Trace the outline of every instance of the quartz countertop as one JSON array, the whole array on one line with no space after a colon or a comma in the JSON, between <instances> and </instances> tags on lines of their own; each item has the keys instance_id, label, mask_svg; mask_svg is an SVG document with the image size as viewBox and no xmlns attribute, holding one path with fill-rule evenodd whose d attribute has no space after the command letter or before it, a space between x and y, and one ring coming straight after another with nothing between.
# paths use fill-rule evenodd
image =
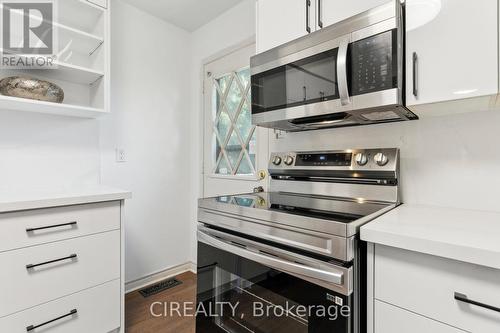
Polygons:
<instances>
[{"instance_id":1,"label":"quartz countertop","mask_svg":"<svg viewBox=\"0 0 500 333\"><path fill-rule=\"evenodd\" d=\"M410 205L404 204L382 216L361 228L361 239L369 242L442 257L479 265L500 269L500 213L419 205Z\"/></svg>"},{"instance_id":2,"label":"quartz countertop","mask_svg":"<svg viewBox=\"0 0 500 333\"><path fill-rule=\"evenodd\" d=\"M59 189L28 189L24 190L18 189L0 189L0 213L43 208L82 204L109 201L122 200L131 198L131 192L100 185L98 186L90 186Z\"/></svg>"}]
</instances>

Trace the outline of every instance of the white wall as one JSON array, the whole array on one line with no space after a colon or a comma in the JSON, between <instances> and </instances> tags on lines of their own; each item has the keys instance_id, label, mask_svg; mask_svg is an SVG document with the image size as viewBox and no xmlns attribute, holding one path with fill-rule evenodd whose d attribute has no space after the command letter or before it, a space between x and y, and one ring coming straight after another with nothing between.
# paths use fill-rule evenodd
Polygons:
<instances>
[{"instance_id":1,"label":"white wall","mask_svg":"<svg viewBox=\"0 0 500 333\"><path fill-rule=\"evenodd\" d=\"M189 261L190 220L188 159L190 127L189 108L192 94L189 90L190 58L190 39L189 33L120 1L114 1L112 9L112 68L111 115L103 119L101 128L102 168L102 182L133 191L133 199L126 202L126 247L125 252L127 282ZM115 163L115 151L117 147L125 149L127 163Z\"/></svg>"},{"instance_id":2,"label":"white wall","mask_svg":"<svg viewBox=\"0 0 500 333\"><path fill-rule=\"evenodd\" d=\"M287 134L286 139L274 140L271 144L271 151L340 149L357 148L400 147L401 151L402 198L405 203L434 205L461 208L500 211L500 150L498 146L500 139L500 112L478 112L453 116L432 117L410 122L325 130Z\"/></svg>"},{"instance_id":3,"label":"white wall","mask_svg":"<svg viewBox=\"0 0 500 333\"><path fill-rule=\"evenodd\" d=\"M202 95L203 65L230 51L234 47L250 41L255 38L256 25L255 8L255 0L244 0L215 19L192 33L191 90L192 102L190 118L191 133L190 152L191 167L190 172L191 188L189 204L191 227L190 232L191 254L191 261L196 262L196 234L197 212L197 200L201 195L202 177L202 151L201 142L203 133L202 116L203 99Z\"/></svg>"},{"instance_id":4,"label":"white wall","mask_svg":"<svg viewBox=\"0 0 500 333\"><path fill-rule=\"evenodd\" d=\"M0 110L0 190L9 191L27 189L32 190L48 188L59 188L97 184L99 180L100 169L99 148L99 127L97 121L23 112L8 111Z\"/></svg>"}]
</instances>

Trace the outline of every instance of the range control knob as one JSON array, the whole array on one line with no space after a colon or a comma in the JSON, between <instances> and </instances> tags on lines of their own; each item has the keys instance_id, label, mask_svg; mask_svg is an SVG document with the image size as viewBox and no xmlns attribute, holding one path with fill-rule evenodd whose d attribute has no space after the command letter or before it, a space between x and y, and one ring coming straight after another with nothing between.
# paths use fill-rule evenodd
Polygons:
<instances>
[{"instance_id":1,"label":"range control knob","mask_svg":"<svg viewBox=\"0 0 500 333\"><path fill-rule=\"evenodd\" d=\"M291 166L294 162L294 158L292 156L288 155L287 155L284 160L284 163L289 166Z\"/></svg>"},{"instance_id":2,"label":"range control knob","mask_svg":"<svg viewBox=\"0 0 500 333\"><path fill-rule=\"evenodd\" d=\"M382 166L386 166L389 161L389 159L385 154L381 153L377 153L374 158L374 161L378 164L376 165Z\"/></svg>"},{"instance_id":3,"label":"range control knob","mask_svg":"<svg viewBox=\"0 0 500 333\"><path fill-rule=\"evenodd\" d=\"M355 159L356 163L360 166L365 166L368 162L368 158L366 154L362 153L358 153L357 155L356 153Z\"/></svg>"},{"instance_id":4,"label":"range control knob","mask_svg":"<svg viewBox=\"0 0 500 333\"><path fill-rule=\"evenodd\" d=\"M277 166L281 164L282 160L283 159L279 156L275 156L272 161L273 164Z\"/></svg>"}]
</instances>

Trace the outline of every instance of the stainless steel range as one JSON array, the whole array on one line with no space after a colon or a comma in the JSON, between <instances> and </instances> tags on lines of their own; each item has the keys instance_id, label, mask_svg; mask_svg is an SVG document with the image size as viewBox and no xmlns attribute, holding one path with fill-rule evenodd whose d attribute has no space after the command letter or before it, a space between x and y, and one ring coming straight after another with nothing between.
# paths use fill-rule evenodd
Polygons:
<instances>
[{"instance_id":1,"label":"stainless steel range","mask_svg":"<svg viewBox=\"0 0 500 333\"><path fill-rule=\"evenodd\" d=\"M361 226L399 205L399 149L362 149L357 150L273 153L269 164L270 192L217 197L199 200L198 217L198 301L201 306L218 309L215 315L199 315L197 321L197 332L305 332L352 333L365 332L365 244L359 240L358 233ZM329 309L331 313L313 311L322 308Z\"/></svg>"}]
</instances>

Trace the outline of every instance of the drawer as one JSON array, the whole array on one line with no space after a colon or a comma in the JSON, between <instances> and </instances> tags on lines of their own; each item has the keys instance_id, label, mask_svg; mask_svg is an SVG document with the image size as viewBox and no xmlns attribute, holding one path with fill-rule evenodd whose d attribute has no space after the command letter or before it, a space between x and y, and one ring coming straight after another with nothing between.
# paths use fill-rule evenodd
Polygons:
<instances>
[{"instance_id":1,"label":"drawer","mask_svg":"<svg viewBox=\"0 0 500 333\"><path fill-rule=\"evenodd\" d=\"M375 301L375 333L399 333L403 332L408 333L421 333L425 332L440 333L462 333L466 332L430 319L423 317L402 309L379 301Z\"/></svg>"},{"instance_id":2,"label":"drawer","mask_svg":"<svg viewBox=\"0 0 500 333\"><path fill-rule=\"evenodd\" d=\"M86 0L91 3L99 6L105 8L107 8L107 0Z\"/></svg>"},{"instance_id":3,"label":"drawer","mask_svg":"<svg viewBox=\"0 0 500 333\"><path fill-rule=\"evenodd\" d=\"M375 298L458 328L472 332L484 333L493 332L498 333L500 328L500 313L490 309L456 300L455 293L464 294L471 300L500 308L500 271L494 269L393 248L377 245L375 251Z\"/></svg>"},{"instance_id":4,"label":"drawer","mask_svg":"<svg viewBox=\"0 0 500 333\"><path fill-rule=\"evenodd\" d=\"M111 282L32 308L0 319L0 332L19 333L26 333L29 326L36 326L66 315L65 317L31 331L35 333L107 333L114 330L120 326L120 320L121 292L119 279ZM69 315L73 309L76 313Z\"/></svg>"},{"instance_id":5,"label":"drawer","mask_svg":"<svg viewBox=\"0 0 500 333\"><path fill-rule=\"evenodd\" d=\"M116 279L120 277L120 230L105 233L27 248L0 254L0 317L22 310ZM39 266L28 268L30 264ZM70 258L73 254L77 257ZM52 263L42 264L53 261Z\"/></svg>"},{"instance_id":6,"label":"drawer","mask_svg":"<svg viewBox=\"0 0 500 333\"><path fill-rule=\"evenodd\" d=\"M0 252L51 242L118 229L120 228L120 201L110 202L45 209L0 214Z\"/></svg>"}]
</instances>

